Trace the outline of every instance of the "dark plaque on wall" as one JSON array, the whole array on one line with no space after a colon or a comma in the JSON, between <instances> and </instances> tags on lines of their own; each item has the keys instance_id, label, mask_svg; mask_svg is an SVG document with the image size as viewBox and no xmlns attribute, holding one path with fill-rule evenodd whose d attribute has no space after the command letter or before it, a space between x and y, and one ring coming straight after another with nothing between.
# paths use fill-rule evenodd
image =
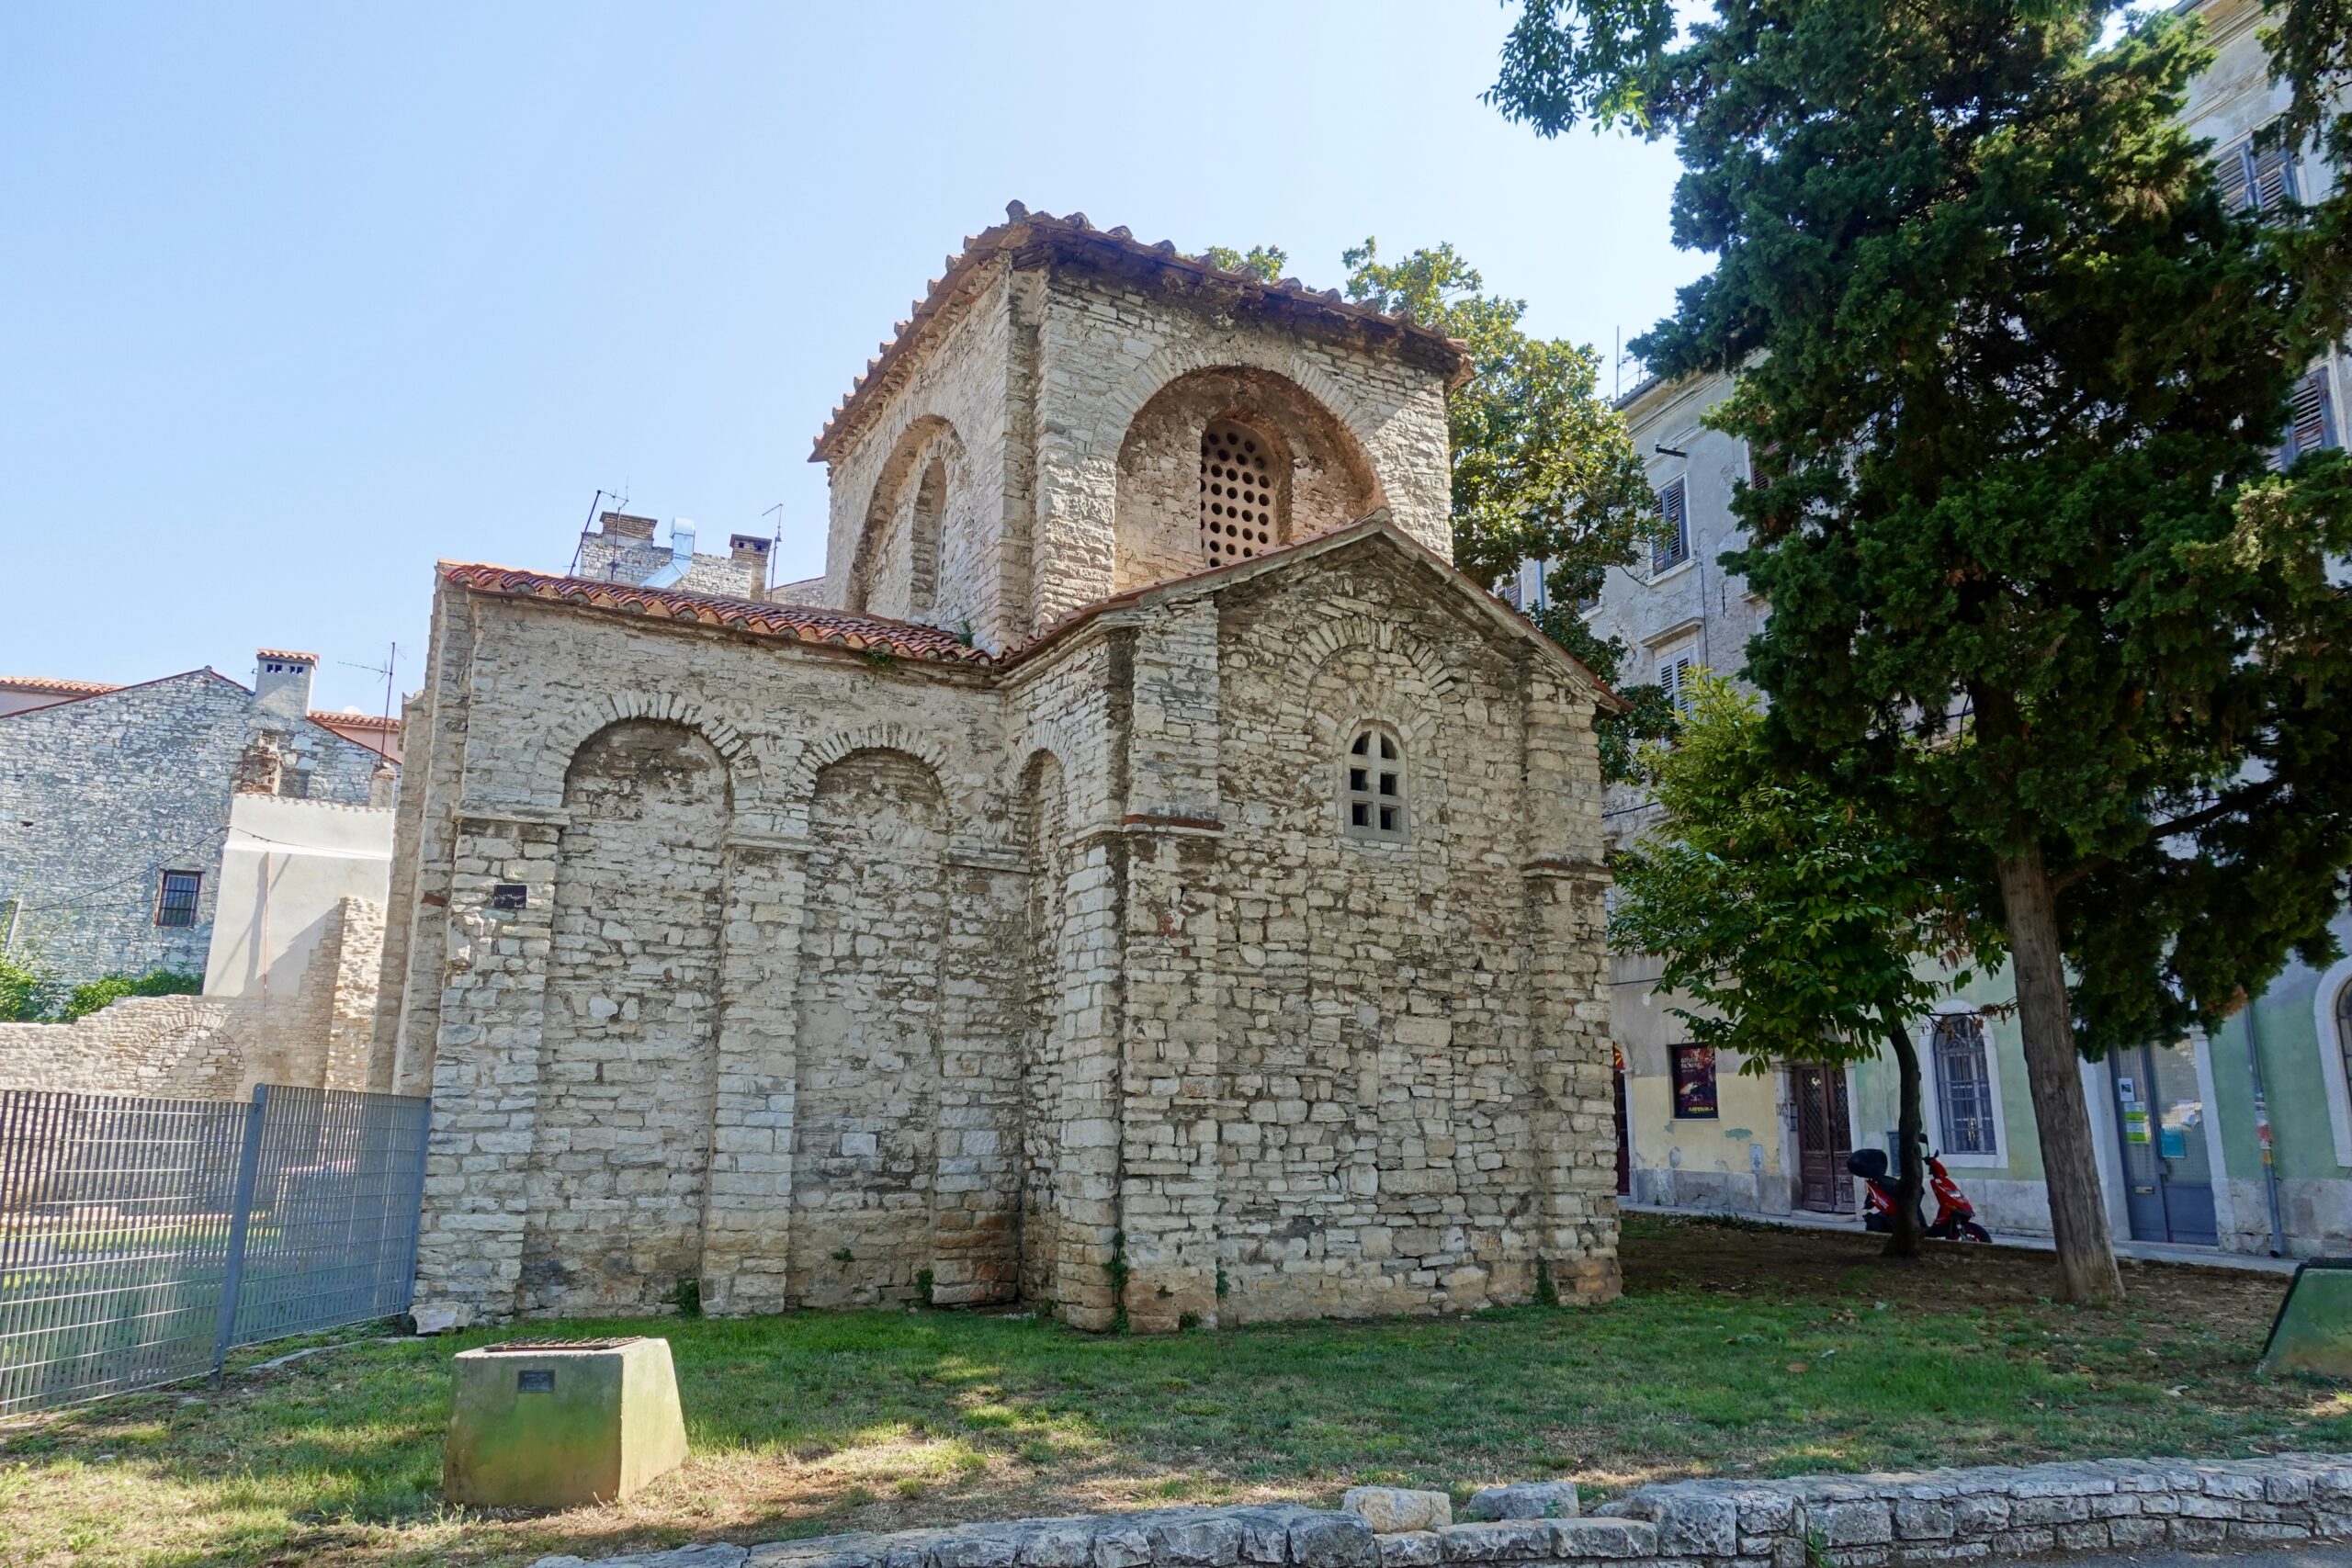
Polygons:
<instances>
[{"instance_id":1,"label":"dark plaque on wall","mask_svg":"<svg viewBox=\"0 0 2352 1568\"><path fill-rule=\"evenodd\" d=\"M526 884L497 884L492 887L492 908L505 910L520 909L526 907L527 899Z\"/></svg>"}]
</instances>

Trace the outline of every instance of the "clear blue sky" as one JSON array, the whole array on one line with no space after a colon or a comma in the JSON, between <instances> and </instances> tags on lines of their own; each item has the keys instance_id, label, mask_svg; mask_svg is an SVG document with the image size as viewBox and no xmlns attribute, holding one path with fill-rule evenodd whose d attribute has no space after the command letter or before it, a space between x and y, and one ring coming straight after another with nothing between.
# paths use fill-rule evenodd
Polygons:
<instances>
[{"instance_id":1,"label":"clear blue sky","mask_svg":"<svg viewBox=\"0 0 2352 1568\"><path fill-rule=\"evenodd\" d=\"M1340 250L1371 233L1390 252L1452 239L1497 287L1530 299L1532 328L1600 344L1650 323L1703 264L1667 243L1670 152L1609 136L1543 141L1479 104L1509 15L1478 0L1184 6L1108 4L897 5L12 6L0 27L0 536L11 570L0 623L0 672L131 682L207 663L245 680L256 645L321 652L320 706L378 705L381 682L360 669L401 643L403 689L415 685L436 558L561 570L597 488L625 487L634 512L695 520L706 540L784 524L780 578L821 569L824 470L805 459L828 411L948 254L1016 199L1180 245L1280 243L1309 283L1338 284Z\"/></svg>"}]
</instances>

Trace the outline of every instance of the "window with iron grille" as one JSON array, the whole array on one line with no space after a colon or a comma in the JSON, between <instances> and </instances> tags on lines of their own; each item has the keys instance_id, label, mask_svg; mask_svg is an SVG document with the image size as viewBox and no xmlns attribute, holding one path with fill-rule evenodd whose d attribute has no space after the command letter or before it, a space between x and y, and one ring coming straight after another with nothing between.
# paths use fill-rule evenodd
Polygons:
<instances>
[{"instance_id":1,"label":"window with iron grille","mask_svg":"<svg viewBox=\"0 0 2352 1568\"><path fill-rule=\"evenodd\" d=\"M1661 573L1689 558L1690 550L1685 479L1677 477L1657 491L1661 522L1660 535L1653 544L1653 574Z\"/></svg>"},{"instance_id":2,"label":"window with iron grille","mask_svg":"<svg viewBox=\"0 0 2352 1568\"><path fill-rule=\"evenodd\" d=\"M2290 416L2284 440L2275 457L2275 466L2283 471L2307 452L2335 447L2340 444L2334 417L2328 366L2321 365L2298 380L2290 395Z\"/></svg>"},{"instance_id":3,"label":"window with iron grille","mask_svg":"<svg viewBox=\"0 0 2352 1568\"><path fill-rule=\"evenodd\" d=\"M1679 1119L1717 1119L1718 1113L1715 1055L1714 1047L1700 1044L1680 1044L1670 1047L1674 1099L1674 1116Z\"/></svg>"},{"instance_id":4,"label":"window with iron grille","mask_svg":"<svg viewBox=\"0 0 2352 1568\"><path fill-rule=\"evenodd\" d=\"M1931 1048L1939 1111L1941 1151L1946 1154L1989 1155L1997 1154L1996 1123L1984 1019L1976 1014L1939 1015L1933 1023Z\"/></svg>"},{"instance_id":5,"label":"window with iron grille","mask_svg":"<svg viewBox=\"0 0 2352 1568\"><path fill-rule=\"evenodd\" d=\"M1284 531L1272 452L1263 439L1246 427L1229 421L1218 421L1208 425L1203 436L1200 467L1200 533L1204 560L1212 569L1253 557L1282 538Z\"/></svg>"},{"instance_id":6,"label":"window with iron grille","mask_svg":"<svg viewBox=\"0 0 2352 1568\"><path fill-rule=\"evenodd\" d=\"M162 874L153 922L159 927L189 928L196 924L201 877L199 873L189 871L166 871Z\"/></svg>"},{"instance_id":7,"label":"window with iron grille","mask_svg":"<svg viewBox=\"0 0 2352 1568\"><path fill-rule=\"evenodd\" d=\"M1343 763L1342 811L1347 832L1355 838L1403 839L1407 829L1406 785L1401 745L1394 735L1383 728L1368 728L1356 733Z\"/></svg>"}]
</instances>

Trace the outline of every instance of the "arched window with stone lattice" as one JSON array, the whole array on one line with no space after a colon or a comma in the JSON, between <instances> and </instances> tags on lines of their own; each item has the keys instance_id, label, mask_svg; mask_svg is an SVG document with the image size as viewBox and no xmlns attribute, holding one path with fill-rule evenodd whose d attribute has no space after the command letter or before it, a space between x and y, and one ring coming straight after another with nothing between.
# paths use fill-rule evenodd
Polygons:
<instances>
[{"instance_id":1,"label":"arched window with stone lattice","mask_svg":"<svg viewBox=\"0 0 2352 1568\"><path fill-rule=\"evenodd\" d=\"M1406 771L1403 746L1396 734L1383 726L1365 726L1357 730L1341 762L1341 809L1343 827L1348 836L1378 840L1402 840L1408 828Z\"/></svg>"},{"instance_id":2,"label":"arched window with stone lattice","mask_svg":"<svg viewBox=\"0 0 2352 1568\"><path fill-rule=\"evenodd\" d=\"M1208 568L1220 567L1254 557L1283 540L1287 533L1286 501L1281 491L1283 479L1271 443L1263 435L1233 420L1220 419L1208 423L1202 438L1200 462L1200 532L1203 558Z\"/></svg>"}]
</instances>

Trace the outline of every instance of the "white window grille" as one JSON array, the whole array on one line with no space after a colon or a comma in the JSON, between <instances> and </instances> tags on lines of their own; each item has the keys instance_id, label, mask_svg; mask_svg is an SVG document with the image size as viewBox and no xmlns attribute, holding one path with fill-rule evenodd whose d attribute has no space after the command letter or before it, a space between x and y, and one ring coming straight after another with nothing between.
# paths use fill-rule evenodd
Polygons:
<instances>
[{"instance_id":1,"label":"white window grille","mask_svg":"<svg viewBox=\"0 0 2352 1568\"><path fill-rule=\"evenodd\" d=\"M1349 835L1374 839L1402 839L1407 831L1406 784L1401 746L1395 736L1384 729L1368 728L1356 733L1343 763L1342 809Z\"/></svg>"},{"instance_id":2,"label":"white window grille","mask_svg":"<svg viewBox=\"0 0 2352 1568\"><path fill-rule=\"evenodd\" d=\"M1997 1153L1996 1121L1984 1026L1980 1014L1940 1014L1933 1023L1931 1045L1940 1125L1940 1148L1946 1154L1991 1156Z\"/></svg>"},{"instance_id":3,"label":"white window grille","mask_svg":"<svg viewBox=\"0 0 2352 1568\"><path fill-rule=\"evenodd\" d=\"M1200 531L1204 558L1209 567L1217 567L1253 557L1279 540L1283 532L1272 457L1262 437L1243 426L1225 420L1209 424L1203 436L1200 474Z\"/></svg>"},{"instance_id":4,"label":"white window grille","mask_svg":"<svg viewBox=\"0 0 2352 1568\"><path fill-rule=\"evenodd\" d=\"M1690 549L1685 479L1679 477L1670 481L1657 492L1662 526L1660 536L1653 544L1653 575L1664 572L1689 558Z\"/></svg>"}]
</instances>

